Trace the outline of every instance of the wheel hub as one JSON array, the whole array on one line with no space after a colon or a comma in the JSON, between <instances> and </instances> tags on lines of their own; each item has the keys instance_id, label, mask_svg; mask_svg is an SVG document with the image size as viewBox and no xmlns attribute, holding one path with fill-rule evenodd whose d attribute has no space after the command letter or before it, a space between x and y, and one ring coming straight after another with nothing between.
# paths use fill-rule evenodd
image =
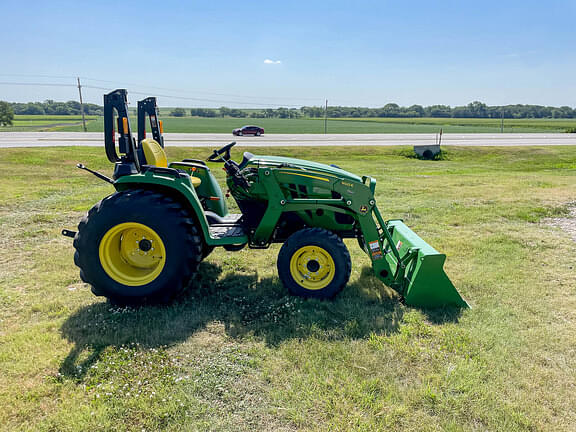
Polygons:
<instances>
[{"instance_id":1,"label":"wheel hub","mask_svg":"<svg viewBox=\"0 0 576 432\"><path fill-rule=\"evenodd\" d=\"M100 241L99 254L101 264L106 273L114 280L119 283L130 286L140 286L150 283L161 273L166 261L165 255L165 248L161 238L153 229L143 224L132 222L127 222L115 226L109 229Z\"/></svg>"},{"instance_id":2,"label":"wheel hub","mask_svg":"<svg viewBox=\"0 0 576 432\"><path fill-rule=\"evenodd\" d=\"M310 271L312 273L318 272L319 268L320 270L320 265L317 260L312 259L307 262L306 266L309 272Z\"/></svg>"},{"instance_id":3,"label":"wheel hub","mask_svg":"<svg viewBox=\"0 0 576 432\"><path fill-rule=\"evenodd\" d=\"M335 272L335 266L334 261L328 251L318 246L304 246L296 251L292 257L290 263L290 272L295 281L304 288L312 290L318 290L326 287L333 280Z\"/></svg>"},{"instance_id":4,"label":"wheel hub","mask_svg":"<svg viewBox=\"0 0 576 432\"><path fill-rule=\"evenodd\" d=\"M152 243L150 240L146 239L143 239L138 242L138 246L140 250L146 252L150 251L152 247Z\"/></svg>"}]
</instances>

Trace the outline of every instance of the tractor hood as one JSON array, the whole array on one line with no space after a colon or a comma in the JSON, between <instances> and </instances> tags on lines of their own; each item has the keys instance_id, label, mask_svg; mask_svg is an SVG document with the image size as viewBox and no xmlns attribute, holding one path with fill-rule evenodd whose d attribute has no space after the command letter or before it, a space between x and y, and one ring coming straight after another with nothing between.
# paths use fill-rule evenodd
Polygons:
<instances>
[{"instance_id":1,"label":"tractor hood","mask_svg":"<svg viewBox=\"0 0 576 432\"><path fill-rule=\"evenodd\" d=\"M294 168L312 171L329 175L335 176L362 183L362 179L358 176L335 166L328 165L300 159L272 156L263 156L253 155L249 153L244 153L244 159L239 167L243 168L246 166L276 166L274 167L282 166L288 168Z\"/></svg>"}]
</instances>

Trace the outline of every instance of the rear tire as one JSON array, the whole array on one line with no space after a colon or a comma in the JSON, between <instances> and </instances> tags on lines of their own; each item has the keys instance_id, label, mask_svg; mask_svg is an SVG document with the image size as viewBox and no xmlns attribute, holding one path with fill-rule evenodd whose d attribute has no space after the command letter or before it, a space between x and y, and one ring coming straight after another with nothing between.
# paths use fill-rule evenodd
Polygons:
<instances>
[{"instance_id":1,"label":"rear tire","mask_svg":"<svg viewBox=\"0 0 576 432\"><path fill-rule=\"evenodd\" d=\"M348 282L351 271L351 261L349 253L341 238L327 230L319 228L307 228L296 232L284 243L279 253L277 263L279 278L291 294L303 297L326 299L331 298L341 291Z\"/></svg>"},{"instance_id":2,"label":"rear tire","mask_svg":"<svg viewBox=\"0 0 576 432\"><path fill-rule=\"evenodd\" d=\"M98 296L106 296L114 305L131 305L145 303L167 303L187 287L203 257L203 243L193 220L181 204L163 194L140 189L115 193L96 204L81 221L74 241L75 253L74 260L80 271L81 279L92 286L92 292Z\"/></svg>"}]
</instances>

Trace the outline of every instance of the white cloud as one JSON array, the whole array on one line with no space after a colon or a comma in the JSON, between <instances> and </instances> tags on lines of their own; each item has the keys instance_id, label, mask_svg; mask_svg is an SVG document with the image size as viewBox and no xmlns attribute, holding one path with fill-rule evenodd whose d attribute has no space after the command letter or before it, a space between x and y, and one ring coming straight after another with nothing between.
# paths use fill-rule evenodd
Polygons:
<instances>
[{"instance_id":1,"label":"white cloud","mask_svg":"<svg viewBox=\"0 0 576 432\"><path fill-rule=\"evenodd\" d=\"M281 60L277 60L265 59L264 62L264 64L280 64L282 63Z\"/></svg>"}]
</instances>

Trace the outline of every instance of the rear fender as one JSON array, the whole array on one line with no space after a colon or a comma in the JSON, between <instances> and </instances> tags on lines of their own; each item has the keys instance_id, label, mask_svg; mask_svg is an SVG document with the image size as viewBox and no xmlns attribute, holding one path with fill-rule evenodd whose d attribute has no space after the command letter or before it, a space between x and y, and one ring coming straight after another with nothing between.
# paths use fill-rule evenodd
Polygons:
<instances>
[{"instance_id":1,"label":"rear fender","mask_svg":"<svg viewBox=\"0 0 576 432\"><path fill-rule=\"evenodd\" d=\"M210 245L209 225L203 209L198 197L188 177L178 176L167 173L156 173L150 170L138 174L123 176L117 179L114 184L117 191L122 191L137 188L160 190L173 197L186 206L197 221L206 242Z\"/></svg>"},{"instance_id":2,"label":"rear fender","mask_svg":"<svg viewBox=\"0 0 576 432\"><path fill-rule=\"evenodd\" d=\"M169 167L186 171L189 175L197 177L201 179L201 184L194 189L197 196L206 198L206 205L207 209L223 217L228 216L228 209L222 191L218 182L212 173L209 167L202 163L185 161L181 162L173 162L169 164Z\"/></svg>"}]
</instances>

